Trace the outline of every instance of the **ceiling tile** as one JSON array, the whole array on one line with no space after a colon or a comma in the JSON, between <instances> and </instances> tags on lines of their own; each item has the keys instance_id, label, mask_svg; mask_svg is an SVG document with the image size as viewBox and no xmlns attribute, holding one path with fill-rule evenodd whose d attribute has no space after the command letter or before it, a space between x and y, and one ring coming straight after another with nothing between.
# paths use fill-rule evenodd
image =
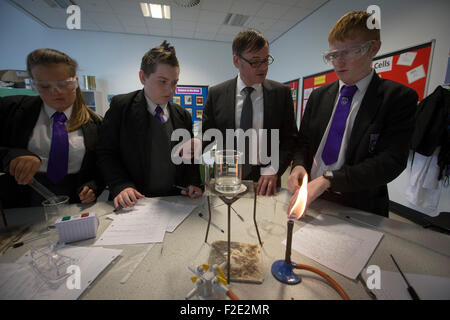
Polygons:
<instances>
[{"instance_id":1,"label":"ceiling tile","mask_svg":"<svg viewBox=\"0 0 450 320\"><path fill-rule=\"evenodd\" d=\"M123 15L119 15L118 18L121 23L125 26L139 27L143 27L146 28L145 19L144 17L134 16Z\"/></svg>"},{"instance_id":2,"label":"ceiling tile","mask_svg":"<svg viewBox=\"0 0 450 320\"><path fill-rule=\"evenodd\" d=\"M228 42L232 42L234 40L234 36L232 35L216 34L215 40L220 41Z\"/></svg>"},{"instance_id":3,"label":"ceiling tile","mask_svg":"<svg viewBox=\"0 0 450 320\"><path fill-rule=\"evenodd\" d=\"M268 2L278 4L290 6L293 6L297 4L299 0L270 0L266 2Z\"/></svg>"},{"instance_id":4,"label":"ceiling tile","mask_svg":"<svg viewBox=\"0 0 450 320\"><path fill-rule=\"evenodd\" d=\"M265 31L271 28L277 21L278 20L268 18L254 17L253 19L252 17L246 25L246 27L250 28L254 28L259 30L261 31Z\"/></svg>"},{"instance_id":5,"label":"ceiling tile","mask_svg":"<svg viewBox=\"0 0 450 320\"><path fill-rule=\"evenodd\" d=\"M316 9L325 3L329 1L327 0L298 0L297 4L295 5L298 6L312 9Z\"/></svg>"},{"instance_id":6,"label":"ceiling tile","mask_svg":"<svg viewBox=\"0 0 450 320\"><path fill-rule=\"evenodd\" d=\"M205 1L201 1L201 9L210 11L223 12L224 12L228 13L232 5L233 1L234 0L203 0Z\"/></svg>"},{"instance_id":7,"label":"ceiling tile","mask_svg":"<svg viewBox=\"0 0 450 320\"><path fill-rule=\"evenodd\" d=\"M291 7L282 5L279 5L271 3L265 3L263 7L259 10L256 16L266 18L278 19L279 18L289 10L291 9Z\"/></svg>"},{"instance_id":8,"label":"ceiling tile","mask_svg":"<svg viewBox=\"0 0 450 320\"><path fill-rule=\"evenodd\" d=\"M230 10L231 13L236 13L244 15L254 15L263 7L264 3L260 1L256 0L248 0L244 1L235 1L231 7Z\"/></svg>"},{"instance_id":9,"label":"ceiling tile","mask_svg":"<svg viewBox=\"0 0 450 320\"><path fill-rule=\"evenodd\" d=\"M115 24L117 25L98 24L97 24L101 30L101 31L112 32L124 33L125 31L125 30L121 25Z\"/></svg>"},{"instance_id":10,"label":"ceiling tile","mask_svg":"<svg viewBox=\"0 0 450 320\"><path fill-rule=\"evenodd\" d=\"M167 29L167 28L171 29L172 24L172 20L164 19L160 19L147 17L143 19L145 20L144 21L148 28L148 29L152 28L161 29Z\"/></svg>"},{"instance_id":11,"label":"ceiling tile","mask_svg":"<svg viewBox=\"0 0 450 320\"><path fill-rule=\"evenodd\" d=\"M105 0L76 0L76 3L80 6L81 12L82 13L85 11L103 12L107 12L111 13L113 12L112 8L109 3Z\"/></svg>"},{"instance_id":12,"label":"ceiling tile","mask_svg":"<svg viewBox=\"0 0 450 320\"><path fill-rule=\"evenodd\" d=\"M242 27L233 26L223 25L219 27L218 33L226 35L232 35L233 37L243 29Z\"/></svg>"},{"instance_id":13,"label":"ceiling tile","mask_svg":"<svg viewBox=\"0 0 450 320\"><path fill-rule=\"evenodd\" d=\"M286 20L295 21L297 22L301 20L310 14L313 10L313 9L306 8L300 7L293 7L285 13L279 18L282 20Z\"/></svg>"},{"instance_id":14,"label":"ceiling tile","mask_svg":"<svg viewBox=\"0 0 450 320\"><path fill-rule=\"evenodd\" d=\"M149 29L149 34L157 36L166 36L171 37L172 33L171 28L166 29L162 29L152 28L153 29Z\"/></svg>"},{"instance_id":15,"label":"ceiling tile","mask_svg":"<svg viewBox=\"0 0 450 320\"><path fill-rule=\"evenodd\" d=\"M228 13L222 12L217 12L204 10L200 10L198 18L198 22L201 23L212 23L221 24L224 20L227 14Z\"/></svg>"},{"instance_id":16,"label":"ceiling tile","mask_svg":"<svg viewBox=\"0 0 450 320\"><path fill-rule=\"evenodd\" d=\"M296 24L297 22L295 21L280 19L272 25L271 30L271 31L276 32L283 32L289 30L292 26Z\"/></svg>"},{"instance_id":17,"label":"ceiling tile","mask_svg":"<svg viewBox=\"0 0 450 320\"><path fill-rule=\"evenodd\" d=\"M171 19L175 21L176 20L193 21L197 21L200 12L200 8L185 8L171 7Z\"/></svg>"},{"instance_id":18,"label":"ceiling tile","mask_svg":"<svg viewBox=\"0 0 450 320\"><path fill-rule=\"evenodd\" d=\"M119 20L115 14L108 13L94 12L89 12L85 13L89 16L89 18L96 22L97 24L108 25L120 25L120 21Z\"/></svg>"},{"instance_id":19,"label":"ceiling tile","mask_svg":"<svg viewBox=\"0 0 450 320\"><path fill-rule=\"evenodd\" d=\"M120 14L143 16L142 13L140 6L140 2L139 1L131 0L107 0L115 13Z\"/></svg>"},{"instance_id":20,"label":"ceiling tile","mask_svg":"<svg viewBox=\"0 0 450 320\"><path fill-rule=\"evenodd\" d=\"M203 33L214 33L214 34L219 30L220 26L220 25L215 24L203 23L198 23L196 28L196 32Z\"/></svg>"},{"instance_id":21,"label":"ceiling tile","mask_svg":"<svg viewBox=\"0 0 450 320\"><path fill-rule=\"evenodd\" d=\"M173 20L172 25L174 30L175 29L180 29L188 31L195 31L196 27L196 23L191 21Z\"/></svg>"}]
</instances>

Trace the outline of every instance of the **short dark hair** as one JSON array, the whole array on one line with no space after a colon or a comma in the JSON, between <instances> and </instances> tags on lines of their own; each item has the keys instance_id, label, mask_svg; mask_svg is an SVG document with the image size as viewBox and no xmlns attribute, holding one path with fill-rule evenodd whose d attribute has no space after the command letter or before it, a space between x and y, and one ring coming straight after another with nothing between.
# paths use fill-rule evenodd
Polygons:
<instances>
[{"instance_id":1,"label":"short dark hair","mask_svg":"<svg viewBox=\"0 0 450 320\"><path fill-rule=\"evenodd\" d=\"M143 57L141 63L141 70L148 76L155 71L157 65L161 63L163 64L167 64L174 67L179 67L179 64L174 47L169 44L165 39L162 44L148 51Z\"/></svg>"},{"instance_id":2,"label":"short dark hair","mask_svg":"<svg viewBox=\"0 0 450 320\"><path fill-rule=\"evenodd\" d=\"M235 37L233 41L232 48L234 55L241 55L245 51L249 50L250 51L256 51L261 49L267 44L268 46L268 41L264 34L259 31L255 29L249 28L251 29L246 29L239 32Z\"/></svg>"}]
</instances>

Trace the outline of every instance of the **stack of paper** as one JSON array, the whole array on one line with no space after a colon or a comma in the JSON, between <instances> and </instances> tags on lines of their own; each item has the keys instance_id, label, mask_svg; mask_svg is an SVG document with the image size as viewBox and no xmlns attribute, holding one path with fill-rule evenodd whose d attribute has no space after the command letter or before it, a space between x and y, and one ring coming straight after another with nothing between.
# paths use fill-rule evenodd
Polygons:
<instances>
[{"instance_id":1,"label":"stack of paper","mask_svg":"<svg viewBox=\"0 0 450 320\"><path fill-rule=\"evenodd\" d=\"M118 214L114 214L109 216L113 221L98 239L95 244L101 246L110 245L153 243L163 242L166 231L173 232L176 228L193 210L197 206L193 205L189 205L173 203L158 199L145 198L139 200L137 204L131 209L123 209Z\"/></svg>"},{"instance_id":2,"label":"stack of paper","mask_svg":"<svg viewBox=\"0 0 450 320\"><path fill-rule=\"evenodd\" d=\"M291 248L327 267L351 279L355 279L364 267L384 234L373 230L350 224L338 218L323 214L321 214L294 233ZM282 242L286 245L286 240Z\"/></svg>"}]
</instances>

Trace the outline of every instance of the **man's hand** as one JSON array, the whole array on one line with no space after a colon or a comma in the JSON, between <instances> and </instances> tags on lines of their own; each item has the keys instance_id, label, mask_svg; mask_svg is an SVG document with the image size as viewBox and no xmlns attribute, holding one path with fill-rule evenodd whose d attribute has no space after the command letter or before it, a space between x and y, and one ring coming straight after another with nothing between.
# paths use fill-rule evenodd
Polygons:
<instances>
[{"instance_id":1,"label":"man's hand","mask_svg":"<svg viewBox=\"0 0 450 320\"><path fill-rule=\"evenodd\" d=\"M89 203L93 202L96 198L95 192L87 186L84 186L80 193L79 194L79 198L83 204Z\"/></svg>"},{"instance_id":2,"label":"man's hand","mask_svg":"<svg viewBox=\"0 0 450 320\"><path fill-rule=\"evenodd\" d=\"M276 195L277 181L278 177L277 173L273 175L261 175L257 185L256 190L257 194L262 196L267 195L265 196Z\"/></svg>"},{"instance_id":3,"label":"man's hand","mask_svg":"<svg viewBox=\"0 0 450 320\"><path fill-rule=\"evenodd\" d=\"M182 194L186 196L188 196L192 199L198 198L202 196L202 190L199 188L195 186L191 185L188 186L188 191L182 190L181 193Z\"/></svg>"},{"instance_id":4,"label":"man's hand","mask_svg":"<svg viewBox=\"0 0 450 320\"><path fill-rule=\"evenodd\" d=\"M20 185L25 185L30 184L33 180L34 176L39 169L41 164L41 160L35 156L20 156L15 158L10 161L9 170L10 174L15 178L16 182Z\"/></svg>"},{"instance_id":5,"label":"man's hand","mask_svg":"<svg viewBox=\"0 0 450 320\"><path fill-rule=\"evenodd\" d=\"M137 203L138 199L142 198L146 197L145 196L138 192L136 189L129 187L120 192L114 199L114 206L117 208L120 204L123 208L132 207Z\"/></svg>"},{"instance_id":6,"label":"man's hand","mask_svg":"<svg viewBox=\"0 0 450 320\"><path fill-rule=\"evenodd\" d=\"M287 183L288 188L291 193L293 194L298 190L300 186L300 182L303 178L306 173L307 173L304 167L302 166L295 166L288 178Z\"/></svg>"},{"instance_id":7,"label":"man's hand","mask_svg":"<svg viewBox=\"0 0 450 320\"><path fill-rule=\"evenodd\" d=\"M307 188L307 201L305 209L306 210L312 202L313 202L328 189L331 185L330 181L326 179L322 176L321 176L317 178L308 183ZM288 213L288 215L296 201L300 188L297 188L296 192L295 192L290 201L289 207L287 213Z\"/></svg>"},{"instance_id":8,"label":"man's hand","mask_svg":"<svg viewBox=\"0 0 450 320\"><path fill-rule=\"evenodd\" d=\"M200 139L196 138L192 138L185 143L180 146L175 152L174 155L182 158L183 159L190 159L195 158L193 159L199 160L202 152L202 142Z\"/></svg>"}]
</instances>

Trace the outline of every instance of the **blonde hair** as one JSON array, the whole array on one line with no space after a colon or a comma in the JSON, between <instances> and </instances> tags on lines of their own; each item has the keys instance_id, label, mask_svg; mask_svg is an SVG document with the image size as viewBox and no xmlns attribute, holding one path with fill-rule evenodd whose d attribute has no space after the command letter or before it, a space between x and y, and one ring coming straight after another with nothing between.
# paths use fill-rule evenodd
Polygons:
<instances>
[{"instance_id":1,"label":"blonde hair","mask_svg":"<svg viewBox=\"0 0 450 320\"><path fill-rule=\"evenodd\" d=\"M35 66L40 65L63 64L69 67L70 76L75 77L78 66L76 61L66 54L54 49L44 48L46 49L38 49L31 52L27 57L27 70L31 77L32 75L31 71ZM90 120L93 115L98 118L102 118L94 112L90 111L86 104L79 85L76 90L76 97L74 102L69 124L68 129L69 132L77 130L79 128Z\"/></svg>"},{"instance_id":2,"label":"blonde hair","mask_svg":"<svg viewBox=\"0 0 450 320\"><path fill-rule=\"evenodd\" d=\"M352 39L360 35L363 41L380 40L380 30L375 28L370 30L367 26L367 21L371 16L371 14L364 11L351 11L346 14L339 19L333 27L330 32L328 38L329 43L336 41L344 41L348 39Z\"/></svg>"}]
</instances>

